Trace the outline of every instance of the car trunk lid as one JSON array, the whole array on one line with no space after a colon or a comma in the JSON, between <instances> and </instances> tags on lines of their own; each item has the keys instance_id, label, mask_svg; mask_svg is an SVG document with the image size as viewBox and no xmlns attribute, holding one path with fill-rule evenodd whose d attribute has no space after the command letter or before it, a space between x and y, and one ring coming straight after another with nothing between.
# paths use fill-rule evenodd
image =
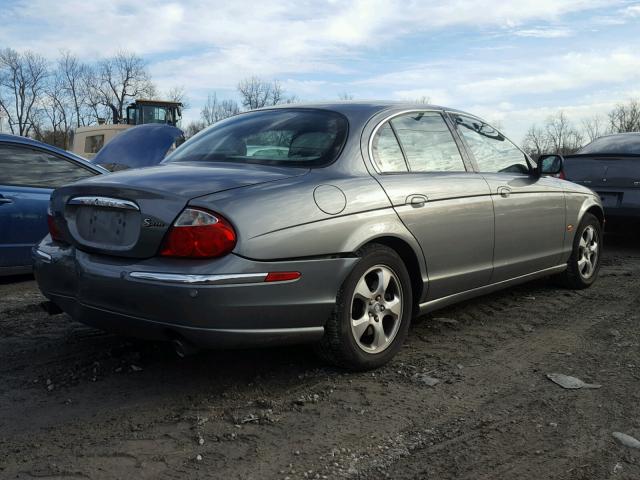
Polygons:
<instances>
[{"instance_id":1,"label":"car trunk lid","mask_svg":"<svg viewBox=\"0 0 640 480\"><path fill-rule=\"evenodd\" d=\"M586 186L593 189L601 188L614 189L640 188L640 155L609 155L598 154L594 155L577 155L565 157L564 171L566 179Z\"/></svg>"},{"instance_id":2,"label":"car trunk lid","mask_svg":"<svg viewBox=\"0 0 640 480\"><path fill-rule=\"evenodd\" d=\"M169 228L191 199L205 195L267 182L272 182L304 174L309 169L265 166L260 165L208 163L192 164L171 163L160 166L137 170L130 170L94 178L66 186L54 191L50 202L57 222L61 225L65 239L81 250L110 255L138 258L148 258L156 255Z\"/></svg>"}]
</instances>

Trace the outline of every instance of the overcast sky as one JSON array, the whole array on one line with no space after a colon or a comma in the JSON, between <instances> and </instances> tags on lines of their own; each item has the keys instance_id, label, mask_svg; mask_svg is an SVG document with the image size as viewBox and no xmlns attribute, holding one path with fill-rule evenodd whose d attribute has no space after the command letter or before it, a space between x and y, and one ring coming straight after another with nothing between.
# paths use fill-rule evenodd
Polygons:
<instances>
[{"instance_id":1,"label":"overcast sky","mask_svg":"<svg viewBox=\"0 0 640 480\"><path fill-rule=\"evenodd\" d=\"M287 91L304 100L335 99L346 91L356 99L413 99L428 95L432 102L470 111L492 121L499 121L505 133L519 142L530 125L561 109L577 122L583 117L605 112L618 102L640 94L640 1L550 0L484 2L463 0L385 1L241 1L81 0L0 0L0 47L32 49L54 60L60 49L70 49L88 62L124 48L139 54L148 61L154 81L162 91L174 86L185 86L191 107L185 118L196 118L207 94L217 91L219 98L234 98L237 81L251 75L280 80Z\"/></svg>"}]
</instances>

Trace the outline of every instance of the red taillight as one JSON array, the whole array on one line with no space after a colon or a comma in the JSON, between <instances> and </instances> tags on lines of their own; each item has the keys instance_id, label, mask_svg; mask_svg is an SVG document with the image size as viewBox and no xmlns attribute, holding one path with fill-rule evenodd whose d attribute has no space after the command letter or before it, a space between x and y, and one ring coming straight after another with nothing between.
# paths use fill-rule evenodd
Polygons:
<instances>
[{"instance_id":1,"label":"red taillight","mask_svg":"<svg viewBox=\"0 0 640 480\"><path fill-rule=\"evenodd\" d=\"M170 228L160 250L160 255L174 257L205 258L219 257L232 251L236 243L236 235L232 226L224 219L216 214L200 209L186 208Z\"/></svg>"},{"instance_id":2,"label":"red taillight","mask_svg":"<svg viewBox=\"0 0 640 480\"><path fill-rule=\"evenodd\" d=\"M61 232L54 215L51 210L47 210L47 220L48 228L50 235L54 241L60 242L64 242Z\"/></svg>"},{"instance_id":3,"label":"red taillight","mask_svg":"<svg viewBox=\"0 0 640 480\"><path fill-rule=\"evenodd\" d=\"M296 280L301 277L301 272L271 272L267 274L263 282L280 282L287 281Z\"/></svg>"}]
</instances>

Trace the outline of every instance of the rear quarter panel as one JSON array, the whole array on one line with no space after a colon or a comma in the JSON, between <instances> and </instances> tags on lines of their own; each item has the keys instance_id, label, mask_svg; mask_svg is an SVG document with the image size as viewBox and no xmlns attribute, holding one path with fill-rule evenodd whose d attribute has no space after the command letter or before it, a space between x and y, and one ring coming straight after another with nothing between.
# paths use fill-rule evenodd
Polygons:
<instances>
[{"instance_id":1,"label":"rear quarter panel","mask_svg":"<svg viewBox=\"0 0 640 480\"><path fill-rule=\"evenodd\" d=\"M369 240L387 235L398 237L410 242L419 250L414 239L396 215L387 197L377 182L367 174L348 177L330 175L322 171L313 171L307 175L277 182L224 192L192 200L190 204L204 207L220 213L234 225L238 235L238 242L234 252L244 257L261 260L295 258L350 253ZM339 212L337 207L329 214L316 203L318 187L322 187L336 197L330 206L334 207L343 199L344 206Z\"/></svg>"}]
</instances>

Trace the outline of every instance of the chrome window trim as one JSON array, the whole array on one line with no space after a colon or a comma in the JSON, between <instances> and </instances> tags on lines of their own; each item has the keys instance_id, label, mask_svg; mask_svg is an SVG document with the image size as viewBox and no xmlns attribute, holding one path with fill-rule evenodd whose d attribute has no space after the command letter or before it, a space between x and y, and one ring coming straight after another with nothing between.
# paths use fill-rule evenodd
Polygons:
<instances>
[{"instance_id":1,"label":"chrome window trim","mask_svg":"<svg viewBox=\"0 0 640 480\"><path fill-rule=\"evenodd\" d=\"M131 201L117 198L102 196L78 196L70 199L67 203L69 205L77 205L94 206L119 209L138 211L140 210L137 204Z\"/></svg>"},{"instance_id":2,"label":"chrome window trim","mask_svg":"<svg viewBox=\"0 0 640 480\"><path fill-rule=\"evenodd\" d=\"M497 172L482 172L480 169L476 159L468 146L466 141L463 137L462 133L457 131L458 127L452 116L457 115L469 117L488 125L495 130L519 150L524 155L526 163L527 163L532 171L534 170L537 164L522 148L521 146L512 140L499 130L483 119L475 115L464 112L462 112L451 110L444 110L443 113L445 113L451 118L451 122L456 130L456 132L465 146L468 154L472 159L474 164L474 168L477 168L478 173L499 173Z\"/></svg>"},{"instance_id":3,"label":"chrome window trim","mask_svg":"<svg viewBox=\"0 0 640 480\"><path fill-rule=\"evenodd\" d=\"M139 280L166 283L193 285L219 285L240 284L263 283L268 273L230 274L214 274L210 275L180 274L156 272L141 272L135 271L129 273L128 277L135 281Z\"/></svg>"},{"instance_id":4,"label":"chrome window trim","mask_svg":"<svg viewBox=\"0 0 640 480\"><path fill-rule=\"evenodd\" d=\"M409 170L405 172L385 172L380 170L373 156L373 140L382 126L396 117L411 113L423 113L427 112L439 114L447 127L458 149L461 159L464 170L449 173L470 173L468 172L463 153L460 151L460 147L456 141L454 134L451 130L445 116L448 112L444 110L432 108L427 108L423 109L413 109L397 112L384 117L374 128L368 140L368 152L369 160L377 174L386 175L423 174L430 173L443 173L441 172L435 172L413 171ZM400 148L402 148L397 138ZM404 161L408 161L406 157ZM408 163L406 168L409 168Z\"/></svg>"}]
</instances>

